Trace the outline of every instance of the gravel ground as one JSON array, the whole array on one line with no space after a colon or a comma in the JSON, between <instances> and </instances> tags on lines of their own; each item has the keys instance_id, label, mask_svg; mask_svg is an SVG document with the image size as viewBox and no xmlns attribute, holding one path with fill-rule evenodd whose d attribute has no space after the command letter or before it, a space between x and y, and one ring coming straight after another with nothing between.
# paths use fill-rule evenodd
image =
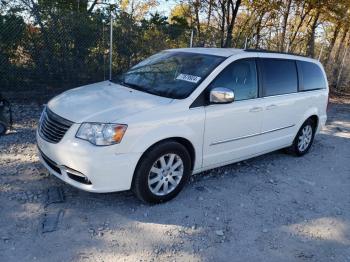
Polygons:
<instances>
[{"instance_id":1,"label":"gravel ground","mask_svg":"<svg viewBox=\"0 0 350 262\"><path fill-rule=\"evenodd\" d=\"M0 139L0 261L284 261L350 261L350 101L333 100L330 108L328 125L316 139L310 153L299 159L279 151L193 176L190 183L176 199L165 204L152 206L143 205L129 192L105 194L92 194L75 189L52 176L48 175L38 161L35 143L35 130L41 109L38 105L15 105L15 129ZM64 200L60 196L53 193L62 193Z\"/></svg>"}]
</instances>

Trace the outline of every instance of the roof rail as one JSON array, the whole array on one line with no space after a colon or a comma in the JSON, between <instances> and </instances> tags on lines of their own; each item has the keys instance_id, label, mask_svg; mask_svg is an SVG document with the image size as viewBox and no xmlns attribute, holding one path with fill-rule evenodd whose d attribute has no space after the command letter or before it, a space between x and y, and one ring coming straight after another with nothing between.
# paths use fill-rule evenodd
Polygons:
<instances>
[{"instance_id":1,"label":"roof rail","mask_svg":"<svg viewBox=\"0 0 350 262\"><path fill-rule=\"evenodd\" d=\"M262 49L253 49L250 48L246 49L242 49L246 52L252 52L269 53L284 54L298 56L302 57L313 58L305 55L303 55L290 52L285 52L277 51Z\"/></svg>"}]
</instances>

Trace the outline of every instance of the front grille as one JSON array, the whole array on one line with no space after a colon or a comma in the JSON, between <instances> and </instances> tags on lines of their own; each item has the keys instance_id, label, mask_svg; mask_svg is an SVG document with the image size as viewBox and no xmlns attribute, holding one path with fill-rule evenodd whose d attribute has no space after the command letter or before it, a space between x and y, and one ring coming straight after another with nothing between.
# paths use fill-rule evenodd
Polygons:
<instances>
[{"instance_id":1,"label":"front grille","mask_svg":"<svg viewBox=\"0 0 350 262\"><path fill-rule=\"evenodd\" d=\"M71 126L74 123L61 117L57 115L50 110L46 107L44 110L40 119L39 128L39 135L45 140L51 143L58 143L63 137L67 131Z\"/></svg>"}]
</instances>

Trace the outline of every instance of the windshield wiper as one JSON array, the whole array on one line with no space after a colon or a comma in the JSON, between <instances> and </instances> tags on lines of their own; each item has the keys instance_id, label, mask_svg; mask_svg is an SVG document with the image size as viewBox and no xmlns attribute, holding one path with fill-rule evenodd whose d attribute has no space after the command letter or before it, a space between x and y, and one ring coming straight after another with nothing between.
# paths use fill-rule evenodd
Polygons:
<instances>
[{"instance_id":1,"label":"windshield wiper","mask_svg":"<svg viewBox=\"0 0 350 262\"><path fill-rule=\"evenodd\" d=\"M123 86L138 90L142 90L144 89L140 86L135 84L127 83L125 81L115 78L114 78L110 81L115 83L118 84L123 85Z\"/></svg>"},{"instance_id":2,"label":"windshield wiper","mask_svg":"<svg viewBox=\"0 0 350 262\"><path fill-rule=\"evenodd\" d=\"M143 90L142 86L136 85L138 84L127 83L123 81L122 81L119 83L127 87L141 91L143 91Z\"/></svg>"},{"instance_id":3,"label":"windshield wiper","mask_svg":"<svg viewBox=\"0 0 350 262\"><path fill-rule=\"evenodd\" d=\"M112 82L119 84L132 89L147 93L158 96L165 97L167 96L164 96L157 92L153 92L149 90L144 88L143 86L138 86L140 85L125 82L121 80L117 81L114 79L112 79Z\"/></svg>"},{"instance_id":4,"label":"windshield wiper","mask_svg":"<svg viewBox=\"0 0 350 262\"><path fill-rule=\"evenodd\" d=\"M159 96L161 95L156 92L149 91L149 90L144 88L144 87L137 85L138 84L127 83L123 81L122 81L119 83L127 87L143 92Z\"/></svg>"}]
</instances>

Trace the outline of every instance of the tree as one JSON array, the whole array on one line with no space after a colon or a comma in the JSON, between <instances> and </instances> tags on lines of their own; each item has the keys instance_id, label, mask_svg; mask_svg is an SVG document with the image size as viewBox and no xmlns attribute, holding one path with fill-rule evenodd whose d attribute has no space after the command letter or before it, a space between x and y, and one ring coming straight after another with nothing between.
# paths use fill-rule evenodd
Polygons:
<instances>
[{"instance_id":1,"label":"tree","mask_svg":"<svg viewBox=\"0 0 350 262\"><path fill-rule=\"evenodd\" d=\"M113 6L109 0L59 0L55 1L45 0L1 0L0 19L0 55L1 85L4 86L4 75L7 75L6 86L13 86L34 83L47 87L73 86L100 79L104 75L109 47L109 20L112 13L114 17L113 30L113 71L121 72L145 57L164 49L176 47L188 47L192 30L194 33L194 46L243 47L248 38L248 46L283 51L288 51L315 56L324 45L322 60L328 64L327 71L330 77L337 72L339 61L350 38L350 0L191 0L177 0L168 17L152 11L158 4L158 0L117 0ZM24 80L19 81L17 77L7 77L11 73L21 72Z\"/></svg>"},{"instance_id":2,"label":"tree","mask_svg":"<svg viewBox=\"0 0 350 262\"><path fill-rule=\"evenodd\" d=\"M329 45L326 49L325 56L324 55L325 59L326 66L329 65L332 52L334 49L337 40L342 30L348 28L350 25L350 17L349 13L350 9L350 2L346 1L337 1L332 7L329 12L328 17L324 17L331 22L330 27L332 31L332 36L330 40L329 41Z\"/></svg>"},{"instance_id":3,"label":"tree","mask_svg":"<svg viewBox=\"0 0 350 262\"><path fill-rule=\"evenodd\" d=\"M285 49L285 42L286 34L287 30L288 20L290 13L292 2L292 0L286 0L288 1L283 1L283 3L282 5L284 9L283 13L283 17L282 30L280 42L280 46L279 50L282 51L286 50Z\"/></svg>"},{"instance_id":4,"label":"tree","mask_svg":"<svg viewBox=\"0 0 350 262\"><path fill-rule=\"evenodd\" d=\"M241 0L235 0L237 1L229 0L227 2L227 13L226 17L227 21L227 33L226 40L224 46L225 47L232 47L232 41L233 37L232 32L233 34L233 29L237 15L239 8L241 4Z\"/></svg>"},{"instance_id":5,"label":"tree","mask_svg":"<svg viewBox=\"0 0 350 262\"><path fill-rule=\"evenodd\" d=\"M19 68L15 66L20 61L16 61L20 55L20 50L18 50L22 41L23 41L26 26L24 22L23 18L19 17L15 15L10 12L9 14L3 15L0 14L0 75L1 79L0 82L0 86L7 86L16 79L16 74L19 70ZM24 59L23 55L21 59Z\"/></svg>"}]
</instances>

